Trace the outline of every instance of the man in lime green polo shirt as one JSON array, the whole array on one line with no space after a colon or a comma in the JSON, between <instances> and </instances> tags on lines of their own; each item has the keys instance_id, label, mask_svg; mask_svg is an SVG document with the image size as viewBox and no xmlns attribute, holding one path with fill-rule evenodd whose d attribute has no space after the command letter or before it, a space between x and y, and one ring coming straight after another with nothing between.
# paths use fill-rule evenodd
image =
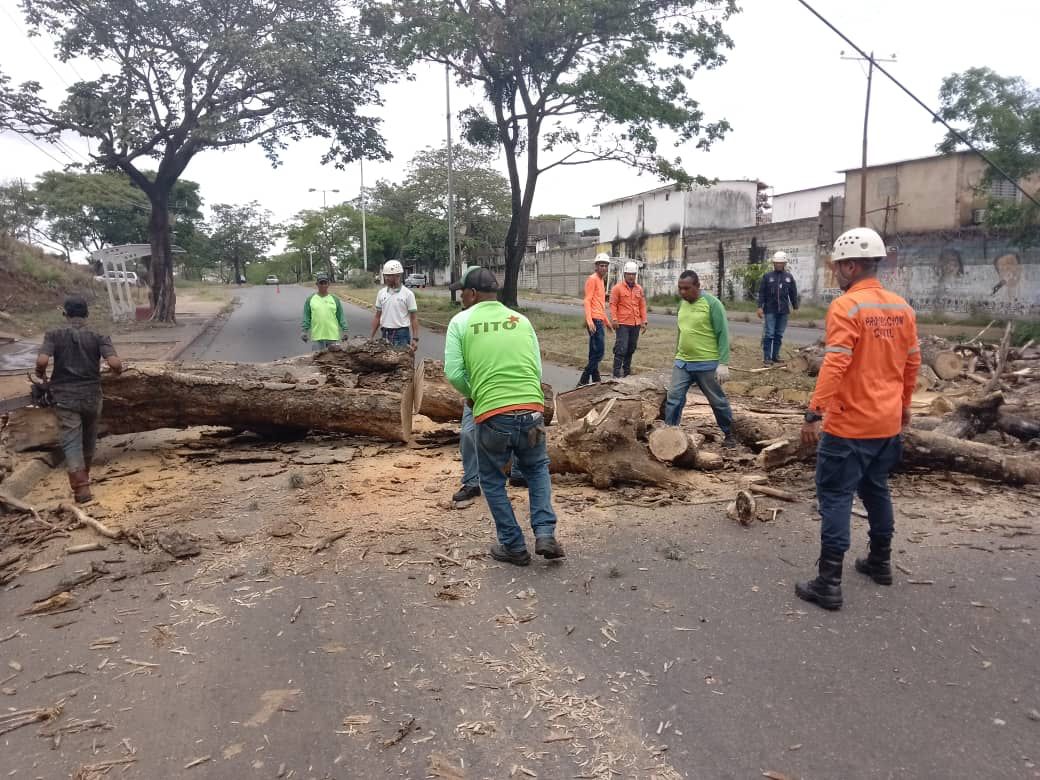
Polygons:
<instances>
[{"instance_id":1,"label":"man in lime green polo shirt","mask_svg":"<svg viewBox=\"0 0 1040 780\"><path fill-rule=\"evenodd\" d=\"M342 304L338 297L329 292L329 279L325 274L319 274L316 280L317 292L309 296L305 302L303 312L301 341L311 341L313 351L321 351L338 342L346 339L348 326L345 317Z\"/></svg>"},{"instance_id":2,"label":"man in lime green polo shirt","mask_svg":"<svg viewBox=\"0 0 1040 780\"><path fill-rule=\"evenodd\" d=\"M497 301L498 280L490 270L471 266L450 289L461 292L464 310L451 319L446 335L444 369L446 378L467 401L475 422L480 486L495 522L498 542L490 547L491 558L523 567L532 559L505 488L510 462L519 467L528 484L531 526L536 538L535 552L548 559L564 558L564 551L555 537L556 516L551 505L551 488L543 416L544 397L541 386L541 359L537 336L528 319Z\"/></svg>"},{"instance_id":3,"label":"man in lime green polo shirt","mask_svg":"<svg viewBox=\"0 0 1040 780\"><path fill-rule=\"evenodd\" d=\"M688 390L692 384L697 384L709 402L718 424L724 435L723 446L728 448L737 446L732 431L733 417L731 408L720 383L728 380L730 352L727 321L724 307L718 299L700 289L699 278L694 271L688 270L679 275L678 288L682 301L677 315L678 331L676 354L666 403L665 424L679 426Z\"/></svg>"}]
</instances>

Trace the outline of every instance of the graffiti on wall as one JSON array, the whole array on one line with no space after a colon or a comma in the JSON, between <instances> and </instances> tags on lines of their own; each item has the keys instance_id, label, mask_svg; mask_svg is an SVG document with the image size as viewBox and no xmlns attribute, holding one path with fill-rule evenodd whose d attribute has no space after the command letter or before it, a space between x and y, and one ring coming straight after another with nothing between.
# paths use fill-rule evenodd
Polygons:
<instances>
[{"instance_id":1,"label":"graffiti on wall","mask_svg":"<svg viewBox=\"0 0 1040 780\"><path fill-rule=\"evenodd\" d=\"M901 295L919 311L938 314L965 315L991 314L997 317L1030 318L1040 317L1040 250L1015 248L1003 243L987 242L981 238L971 238L960 242L911 244L892 249L879 268L879 278L887 288ZM840 293L829 256L823 256L819 267L821 298L830 301Z\"/></svg>"}]
</instances>

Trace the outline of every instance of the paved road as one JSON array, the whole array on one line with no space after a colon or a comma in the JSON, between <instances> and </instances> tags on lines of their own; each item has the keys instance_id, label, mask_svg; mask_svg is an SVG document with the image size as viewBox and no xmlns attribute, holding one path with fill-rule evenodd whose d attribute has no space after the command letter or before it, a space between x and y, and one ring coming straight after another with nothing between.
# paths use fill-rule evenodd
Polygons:
<instances>
[{"instance_id":1,"label":"paved road","mask_svg":"<svg viewBox=\"0 0 1040 780\"><path fill-rule=\"evenodd\" d=\"M566 315L580 315L582 311L582 303L576 299L574 303L566 303L529 298L519 298L518 302L522 308L536 308L547 312ZM803 345L815 343L822 337L823 331L818 328L811 328L790 324L785 332L784 338L785 342ZM756 320L749 322L743 322L730 318L729 325L731 335L755 338L762 338L762 324ZM651 311L647 316L650 323L675 329L676 316ZM433 294L449 294L444 288L427 288L427 292Z\"/></svg>"},{"instance_id":2,"label":"paved road","mask_svg":"<svg viewBox=\"0 0 1040 780\"><path fill-rule=\"evenodd\" d=\"M311 346L300 341L300 326L303 304L313 288L297 285L244 287L236 293L241 303L219 331L195 345L185 359L229 360L251 362L263 362L308 352ZM350 335L368 337L371 327L372 311L344 302L344 308ZM579 372L571 368L548 363L543 366L543 379L555 387L569 388L577 384ZM443 360L444 334L422 329L417 359L429 357Z\"/></svg>"}]
</instances>

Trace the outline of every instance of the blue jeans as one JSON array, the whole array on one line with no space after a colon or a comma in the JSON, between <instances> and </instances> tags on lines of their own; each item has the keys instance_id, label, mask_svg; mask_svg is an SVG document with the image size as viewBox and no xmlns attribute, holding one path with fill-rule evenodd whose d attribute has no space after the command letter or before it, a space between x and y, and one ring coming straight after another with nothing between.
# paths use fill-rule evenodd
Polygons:
<instances>
[{"instance_id":1,"label":"blue jeans","mask_svg":"<svg viewBox=\"0 0 1040 780\"><path fill-rule=\"evenodd\" d=\"M632 358L637 348L641 329L640 325L627 325L617 324L616 329L616 334L614 350L613 376L617 378L630 375Z\"/></svg>"},{"instance_id":2,"label":"blue jeans","mask_svg":"<svg viewBox=\"0 0 1040 780\"><path fill-rule=\"evenodd\" d=\"M536 537L554 536L557 519L551 505L551 484L543 418L541 413L521 412L496 415L476 425L480 484L495 523L498 541L509 550L517 552L526 549L523 533L517 521L506 490L507 474L511 460L517 464L528 483L531 527Z\"/></svg>"},{"instance_id":3,"label":"blue jeans","mask_svg":"<svg viewBox=\"0 0 1040 780\"><path fill-rule=\"evenodd\" d=\"M894 516L888 484L888 473L902 460L902 436L874 439L850 439L823 433L818 446L815 478L820 512L822 516L821 546L844 552L850 548L851 507L854 493L858 494L868 514L869 532L870 537L891 538L894 528Z\"/></svg>"},{"instance_id":4,"label":"blue jeans","mask_svg":"<svg viewBox=\"0 0 1040 780\"><path fill-rule=\"evenodd\" d=\"M587 365L583 372L580 384L585 384L589 381L600 382L599 366L605 354L605 326L603 320L593 320L595 327L595 332L589 334L589 344Z\"/></svg>"},{"instance_id":5,"label":"blue jeans","mask_svg":"<svg viewBox=\"0 0 1040 780\"><path fill-rule=\"evenodd\" d=\"M715 371L692 371L673 365L670 387L667 394L664 420L667 425L679 425L686 399L687 393L691 385L697 384L711 406L717 423L725 435L729 435L733 422L733 415L730 405L720 384L717 380Z\"/></svg>"},{"instance_id":6,"label":"blue jeans","mask_svg":"<svg viewBox=\"0 0 1040 780\"><path fill-rule=\"evenodd\" d=\"M790 315L786 314L765 312L762 345L765 362L778 362L780 357L780 351L782 339Z\"/></svg>"},{"instance_id":7,"label":"blue jeans","mask_svg":"<svg viewBox=\"0 0 1040 780\"><path fill-rule=\"evenodd\" d=\"M464 403L460 431L460 449L463 466L462 487L475 487L479 485L479 467L477 450L476 427L471 407Z\"/></svg>"},{"instance_id":8,"label":"blue jeans","mask_svg":"<svg viewBox=\"0 0 1040 780\"><path fill-rule=\"evenodd\" d=\"M311 349L313 352L317 352L326 350L333 345L340 343L336 340L316 340L311 342Z\"/></svg>"},{"instance_id":9,"label":"blue jeans","mask_svg":"<svg viewBox=\"0 0 1040 780\"><path fill-rule=\"evenodd\" d=\"M409 346L411 342L410 329L408 326L401 328L381 328L381 334L384 339L393 346Z\"/></svg>"}]
</instances>

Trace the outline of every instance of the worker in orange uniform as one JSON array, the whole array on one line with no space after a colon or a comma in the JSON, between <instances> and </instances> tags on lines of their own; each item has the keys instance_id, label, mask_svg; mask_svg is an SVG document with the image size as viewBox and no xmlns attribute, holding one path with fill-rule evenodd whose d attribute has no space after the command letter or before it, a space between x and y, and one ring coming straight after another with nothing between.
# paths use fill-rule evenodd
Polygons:
<instances>
[{"instance_id":1,"label":"worker in orange uniform","mask_svg":"<svg viewBox=\"0 0 1040 780\"><path fill-rule=\"evenodd\" d=\"M637 348L639 337L647 328L647 311L645 297L641 286L636 281L639 265L634 261L627 261L623 268L623 279L613 286L610 295L610 313L614 323L616 336L614 349L613 378L620 378L630 375L632 357Z\"/></svg>"},{"instance_id":2,"label":"worker in orange uniform","mask_svg":"<svg viewBox=\"0 0 1040 780\"><path fill-rule=\"evenodd\" d=\"M586 281L584 291L584 310L585 322L589 335L588 361L579 381L579 386L600 381L599 365L605 353L605 329L615 330L606 312L606 291L604 281L609 270L610 256L605 253L601 253L596 256L594 265L595 269Z\"/></svg>"},{"instance_id":3,"label":"worker in orange uniform","mask_svg":"<svg viewBox=\"0 0 1040 780\"><path fill-rule=\"evenodd\" d=\"M832 301L826 316L825 356L800 436L805 446L817 445L816 488L822 523L818 577L794 586L797 597L833 611L842 607L841 579L844 555L850 545L851 508L854 494L859 495L867 512L869 527L869 555L856 560L855 569L883 585L893 584L890 564L894 519L888 480L890 470L900 461L902 452L901 430L909 425L911 399L921 361L914 311L902 297L884 289L877 277L878 264L887 254L884 242L875 231L859 227L843 233L835 242L832 258L835 274L844 294Z\"/></svg>"}]
</instances>

